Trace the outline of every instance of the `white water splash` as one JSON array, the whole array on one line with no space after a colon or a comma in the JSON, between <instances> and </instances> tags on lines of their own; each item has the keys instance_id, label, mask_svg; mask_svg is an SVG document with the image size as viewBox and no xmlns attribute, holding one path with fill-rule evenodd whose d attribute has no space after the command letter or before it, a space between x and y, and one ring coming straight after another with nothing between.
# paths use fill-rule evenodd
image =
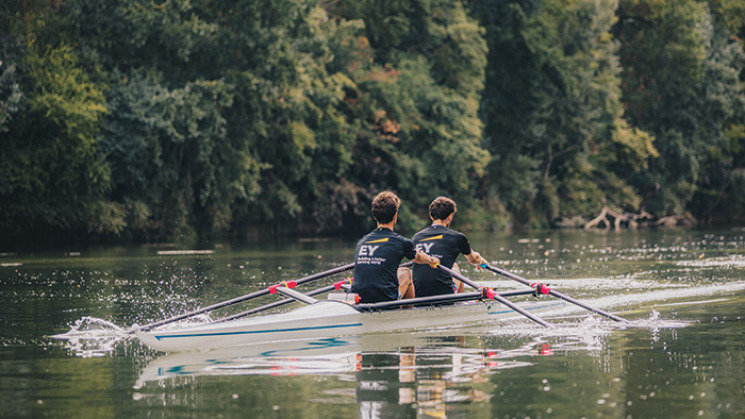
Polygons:
<instances>
[{"instance_id":1,"label":"white water splash","mask_svg":"<svg viewBox=\"0 0 745 419\"><path fill-rule=\"evenodd\" d=\"M113 336L126 334L126 331L117 325L107 320L86 316L75 321L75 323L71 325L70 331L62 334L54 335L53 338L64 339L68 339L74 337Z\"/></svg>"},{"instance_id":2,"label":"white water splash","mask_svg":"<svg viewBox=\"0 0 745 419\"><path fill-rule=\"evenodd\" d=\"M681 328L691 324L691 322L672 320L663 318L660 312L652 308L649 317L630 321L627 327L645 328L655 333L662 329Z\"/></svg>"},{"instance_id":3,"label":"white water splash","mask_svg":"<svg viewBox=\"0 0 745 419\"><path fill-rule=\"evenodd\" d=\"M68 332L52 336L52 338L66 340L65 347L73 352L78 356L86 358L103 356L113 351L118 342L128 338L130 335L129 331L122 328L111 322L102 319L86 316L75 321Z\"/></svg>"},{"instance_id":4,"label":"white water splash","mask_svg":"<svg viewBox=\"0 0 745 419\"><path fill-rule=\"evenodd\" d=\"M113 352L119 342L133 338L132 328L123 328L109 321L95 317L85 316L75 321L68 332L51 336L53 339L66 340L65 347L81 357L100 357ZM210 316L202 314L175 322L166 324L158 328L162 330L177 329L198 324L212 322Z\"/></svg>"}]
</instances>

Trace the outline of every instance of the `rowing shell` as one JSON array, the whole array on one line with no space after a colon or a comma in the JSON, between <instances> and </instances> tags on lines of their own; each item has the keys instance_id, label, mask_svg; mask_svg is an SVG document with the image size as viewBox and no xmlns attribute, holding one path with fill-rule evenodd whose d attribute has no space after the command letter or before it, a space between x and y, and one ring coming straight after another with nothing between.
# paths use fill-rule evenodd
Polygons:
<instances>
[{"instance_id":1,"label":"rowing shell","mask_svg":"<svg viewBox=\"0 0 745 419\"><path fill-rule=\"evenodd\" d=\"M418 307L402 309L362 312L346 302L332 300L316 302L285 313L217 323L211 323L179 329L166 330L142 331L137 326L133 327L134 333L147 346L163 352L176 352L222 348L233 346L291 340L322 338L390 332L417 329L427 329L451 325L522 317L511 309L496 301L481 301L469 303ZM557 300L523 302L519 304L525 310L536 312L563 306L564 302Z\"/></svg>"}]
</instances>

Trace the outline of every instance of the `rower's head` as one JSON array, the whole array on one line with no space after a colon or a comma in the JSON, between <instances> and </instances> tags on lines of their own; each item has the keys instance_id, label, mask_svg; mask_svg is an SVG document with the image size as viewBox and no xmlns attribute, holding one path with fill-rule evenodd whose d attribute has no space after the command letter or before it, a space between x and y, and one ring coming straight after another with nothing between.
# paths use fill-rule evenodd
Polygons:
<instances>
[{"instance_id":1,"label":"rower's head","mask_svg":"<svg viewBox=\"0 0 745 419\"><path fill-rule=\"evenodd\" d=\"M448 221L448 224L457 210L456 203L451 199L446 197L440 196L433 200L429 207L429 212L430 216L433 221Z\"/></svg>"},{"instance_id":2,"label":"rower's head","mask_svg":"<svg viewBox=\"0 0 745 419\"><path fill-rule=\"evenodd\" d=\"M393 221L397 214L400 204L400 200L394 192L385 191L380 193L373 199L371 208L374 219L381 224L387 224Z\"/></svg>"}]
</instances>

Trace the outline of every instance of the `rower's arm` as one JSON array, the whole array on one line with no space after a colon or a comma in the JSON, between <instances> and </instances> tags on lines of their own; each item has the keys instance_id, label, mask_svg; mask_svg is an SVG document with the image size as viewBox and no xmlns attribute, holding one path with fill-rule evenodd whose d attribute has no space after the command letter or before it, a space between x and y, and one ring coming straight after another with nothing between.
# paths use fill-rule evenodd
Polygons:
<instances>
[{"instance_id":1,"label":"rower's arm","mask_svg":"<svg viewBox=\"0 0 745 419\"><path fill-rule=\"evenodd\" d=\"M418 250L417 249L415 259L414 257L413 262L419 264L423 264L436 265L440 263L440 261L438 258L428 255L420 250Z\"/></svg>"},{"instance_id":2,"label":"rower's arm","mask_svg":"<svg viewBox=\"0 0 745 419\"><path fill-rule=\"evenodd\" d=\"M474 265L479 265L488 264L488 262L477 252L472 250L471 253L464 255L470 264Z\"/></svg>"}]
</instances>

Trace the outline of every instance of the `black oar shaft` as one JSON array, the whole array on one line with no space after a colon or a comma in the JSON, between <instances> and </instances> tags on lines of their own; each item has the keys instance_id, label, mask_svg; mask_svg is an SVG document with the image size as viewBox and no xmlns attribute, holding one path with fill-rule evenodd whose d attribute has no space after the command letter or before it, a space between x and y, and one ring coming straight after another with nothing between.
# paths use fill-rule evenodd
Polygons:
<instances>
[{"instance_id":1,"label":"black oar shaft","mask_svg":"<svg viewBox=\"0 0 745 419\"><path fill-rule=\"evenodd\" d=\"M549 294L556 297L586 309L597 314L599 314L618 322L627 322L629 321L600 309L592 307L575 299L553 289L549 289ZM489 265L483 265L483 267L502 276L532 287L531 282L511 272Z\"/></svg>"},{"instance_id":2,"label":"black oar shaft","mask_svg":"<svg viewBox=\"0 0 745 419\"><path fill-rule=\"evenodd\" d=\"M269 294L270 290L268 288L251 293L205 307L148 324L140 326L140 330L145 331L160 326L190 317L228 306L241 302L247 301L255 298ZM304 277L295 281L297 285L305 283L338 273L344 272L354 268L354 263L353 263Z\"/></svg>"},{"instance_id":3,"label":"black oar shaft","mask_svg":"<svg viewBox=\"0 0 745 419\"><path fill-rule=\"evenodd\" d=\"M597 314L599 314L618 322L628 322L628 320L617 316L611 313L605 311L585 304L579 301L560 292L550 289L549 294L566 301L588 310Z\"/></svg>"},{"instance_id":4,"label":"black oar shaft","mask_svg":"<svg viewBox=\"0 0 745 419\"><path fill-rule=\"evenodd\" d=\"M522 315L537 323L549 328L554 326L538 317L530 313L503 297L495 293L491 297L495 300L501 303ZM479 289L483 288L470 279L455 271L442 265L438 265L438 268L446 272L457 279L475 289Z\"/></svg>"},{"instance_id":5,"label":"black oar shaft","mask_svg":"<svg viewBox=\"0 0 745 419\"><path fill-rule=\"evenodd\" d=\"M461 293L448 294L399 300L374 303L364 303L356 304L355 307L361 311L378 311L396 309L412 306L416 307L423 306L439 306L447 304L470 301L483 300L486 295L482 292L465 292ZM510 291L499 295L503 296L532 295L534 291Z\"/></svg>"},{"instance_id":6,"label":"black oar shaft","mask_svg":"<svg viewBox=\"0 0 745 419\"><path fill-rule=\"evenodd\" d=\"M361 311L374 311L387 310L412 306L425 306L449 304L460 302L479 300L483 298L482 292L472 292L470 293L444 294L435 296L410 298L401 300L388 301L373 303L361 303L354 306Z\"/></svg>"}]
</instances>

